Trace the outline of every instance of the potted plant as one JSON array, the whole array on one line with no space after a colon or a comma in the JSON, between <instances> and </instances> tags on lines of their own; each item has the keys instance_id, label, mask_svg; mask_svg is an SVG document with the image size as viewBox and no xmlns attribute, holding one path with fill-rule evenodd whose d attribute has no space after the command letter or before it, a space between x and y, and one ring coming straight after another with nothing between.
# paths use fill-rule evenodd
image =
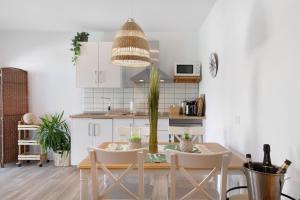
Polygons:
<instances>
[{"instance_id":1,"label":"potted plant","mask_svg":"<svg viewBox=\"0 0 300 200\"><path fill-rule=\"evenodd\" d=\"M149 152L153 154L157 153L158 148L157 145L157 133L158 113L159 99L160 79L158 71L154 66L152 66L149 79L150 83L149 87L148 102L149 115L150 127L149 147Z\"/></svg>"},{"instance_id":2,"label":"potted plant","mask_svg":"<svg viewBox=\"0 0 300 200\"><path fill-rule=\"evenodd\" d=\"M192 152L193 148L193 144L191 135L189 133L185 133L181 136L181 140L179 146L180 146L180 150L184 152Z\"/></svg>"},{"instance_id":3,"label":"potted plant","mask_svg":"<svg viewBox=\"0 0 300 200\"><path fill-rule=\"evenodd\" d=\"M70 151L71 141L70 132L67 124L65 120L62 119L64 112L60 113L62 114L46 115L47 116L41 118L41 122L38 129L37 134L37 138L40 144L41 148L43 152L47 152L48 150L52 150L53 152L54 165L57 166L69 166L70 164Z\"/></svg>"},{"instance_id":4,"label":"potted plant","mask_svg":"<svg viewBox=\"0 0 300 200\"><path fill-rule=\"evenodd\" d=\"M88 39L89 33L83 32L79 33L78 31L74 38L73 40L72 38L72 44L73 48L69 49L74 52L74 54L72 58L72 61L74 65L75 65L79 55L80 55L80 49L81 45L80 42L88 42Z\"/></svg>"},{"instance_id":5,"label":"potted plant","mask_svg":"<svg viewBox=\"0 0 300 200\"><path fill-rule=\"evenodd\" d=\"M141 138L138 134L134 134L129 138L128 149L137 149L141 148Z\"/></svg>"}]
</instances>

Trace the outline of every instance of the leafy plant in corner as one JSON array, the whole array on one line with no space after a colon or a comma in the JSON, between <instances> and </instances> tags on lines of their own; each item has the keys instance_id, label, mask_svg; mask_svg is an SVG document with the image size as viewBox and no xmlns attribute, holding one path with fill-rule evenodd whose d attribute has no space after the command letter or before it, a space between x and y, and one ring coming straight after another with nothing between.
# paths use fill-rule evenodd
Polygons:
<instances>
[{"instance_id":1,"label":"leafy plant in corner","mask_svg":"<svg viewBox=\"0 0 300 200\"><path fill-rule=\"evenodd\" d=\"M69 49L74 52L74 54L72 58L72 61L74 65L75 65L79 55L80 55L80 49L81 45L80 42L88 42L88 39L89 33L85 32L80 32L82 33L77 32L77 33L74 38L73 40L72 38L72 44L73 48Z\"/></svg>"},{"instance_id":2,"label":"leafy plant in corner","mask_svg":"<svg viewBox=\"0 0 300 200\"><path fill-rule=\"evenodd\" d=\"M56 153L60 153L65 151L69 153L71 145L71 141L70 132L68 126L65 120L62 119L64 112L60 113L62 114L46 115L47 116L41 118L41 123L39 126L37 133L37 138L41 146L42 150L42 151L46 152L48 150L52 150Z\"/></svg>"}]
</instances>

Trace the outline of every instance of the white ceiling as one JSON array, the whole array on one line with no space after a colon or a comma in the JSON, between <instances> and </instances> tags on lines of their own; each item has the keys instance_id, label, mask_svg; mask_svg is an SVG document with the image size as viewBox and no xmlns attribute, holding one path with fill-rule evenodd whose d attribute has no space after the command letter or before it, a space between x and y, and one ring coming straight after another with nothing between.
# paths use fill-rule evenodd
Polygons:
<instances>
[{"instance_id":1,"label":"white ceiling","mask_svg":"<svg viewBox=\"0 0 300 200\"><path fill-rule=\"evenodd\" d=\"M0 0L0 30L35 31L89 31L93 32L102 31L115 31L125 22L128 17L133 16L138 24L146 31L194 31L198 30L216 0Z\"/></svg>"}]
</instances>

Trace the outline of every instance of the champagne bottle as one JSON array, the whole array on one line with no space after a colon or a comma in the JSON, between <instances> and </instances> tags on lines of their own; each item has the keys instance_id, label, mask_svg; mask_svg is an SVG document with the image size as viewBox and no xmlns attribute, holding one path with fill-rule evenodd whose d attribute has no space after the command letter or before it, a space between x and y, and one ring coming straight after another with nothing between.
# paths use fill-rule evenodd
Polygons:
<instances>
[{"instance_id":1,"label":"champagne bottle","mask_svg":"<svg viewBox=\"0 0 300 200\"><path fill-rule=\"evenodd\" d=\"M285 174L288 168L291 164L292 162L287 159L285 161L281 166L281 168L280 166L276 172L276 174Z\"/></svg>"},{"instance_id":2,"label":"champagne bottle","mask_svg":"<svg viewBox=\"0 0 300 200\"><path fill-rule=\"evenodd\" d=\"M273 167L271 162L270 151L271 151L270 149L270 145L268 144L264 144L263 146L264 154L263 163L262 165L264 174L265 173L272 173L273 171Z\"/></svg>"},{"instance_id":3,"label":"champagne bottle","mask_svg":"<svg viewBox=\"0 0 300 200\"><path fill-rule=\"evenodd\" d=\"M252 154L246 154L246 157L248 165L248 169L253 170L252 160L251 155Z\"/></svg>"}]
</instances>

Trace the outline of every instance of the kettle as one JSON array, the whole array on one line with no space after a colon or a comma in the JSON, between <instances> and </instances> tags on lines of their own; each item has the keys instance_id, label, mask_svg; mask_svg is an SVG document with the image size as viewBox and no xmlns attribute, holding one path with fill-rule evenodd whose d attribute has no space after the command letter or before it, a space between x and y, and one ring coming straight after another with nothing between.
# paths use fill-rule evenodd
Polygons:
<instances>
[{"instance_id":1,"label":"kettle","mask_svg":"<svg viewBox=\"0 0 300 200\"><path fill-rule=\"evenodd\" d=\"M180 114L183 115L185 114L186 110L186 101L181 101L180 104Z\"/></svg>"}]
</instances>

